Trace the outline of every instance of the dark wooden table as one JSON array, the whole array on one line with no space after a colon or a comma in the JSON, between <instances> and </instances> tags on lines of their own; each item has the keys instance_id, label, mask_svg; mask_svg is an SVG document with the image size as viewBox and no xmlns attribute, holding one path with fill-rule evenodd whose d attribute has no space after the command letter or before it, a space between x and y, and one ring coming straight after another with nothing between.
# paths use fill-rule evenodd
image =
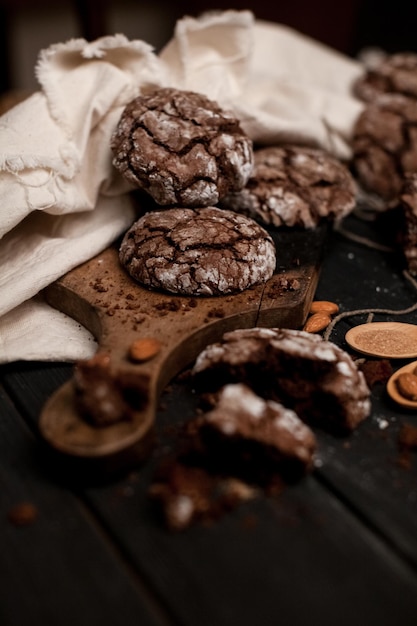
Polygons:
<instances>
[{"instance_id":1,"label":"dark wooden table","mask_svg":"<svg viewBox=\"0 0 417 626\"><path fill-rule=\"evenodd\" d=\"M194 414L195 401L190 380L174 380L162 396L157 417L162 439L146 465L99 483L63 471L43 446L36 427L41 409L49 395L72 374L70 364L20 363L0 367L0 501L1 505L0 564L0 625L5 626L116 626L120 625L161 626L299 626L310 623L314 626L409 626L417 624L417 465L413 453L407 463L402 462L398 445L398 431L403 423L417 424L417 414L391 404L381 383L372 387L372 415L349 438L338 438L318 431L320 463L312 474L274 497L261 497L246 503L212 525L196 525L184 532L170 533L158 520L146 492L161 450L170 443L163 438L171 422L183 421ZM372 249L333 232L328 243L316 297L337 302L341 311L374 307L402 310L416 301L417 291L402 275L402 260L398 254ZM382 241L389 238L390 229L384 229L384 220L377 226L350 218L347 226ZM29 524L19 525L9 515L21 502L30 502L37 514ZM341 320L330 338L345 348L344 336L349 327L367 321L363 315ZM399 317L380 314L375 320L416 322L417 313ZM391 362L396 370L404 362Z\"/></svg>"}]
</instances>

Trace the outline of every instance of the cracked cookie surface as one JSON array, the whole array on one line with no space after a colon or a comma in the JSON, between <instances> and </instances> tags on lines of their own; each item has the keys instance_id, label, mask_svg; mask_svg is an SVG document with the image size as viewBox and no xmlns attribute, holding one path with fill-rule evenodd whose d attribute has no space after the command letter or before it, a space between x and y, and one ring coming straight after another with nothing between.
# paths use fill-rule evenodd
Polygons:
<instances>
[{"instance_id":1,"label":"cracked cookie surface","mask_svg":"<svg viewBox=\"0 0 417 626\"><path fill-rule=\"evenodd\" d=\"M397 204L405 176L409 173L417 170L417 101L398 94L384 94L366 106L356 122L353 135L353 164L359 180L365 189L378 195L386 201L389 206Z\"/></svg>"},{"instance_id":2,"label":"cracked cookie surface","mask_svg":"<svg viewBox=\"0 0 417 626\"><path fill-rule=\"evenodd\" d=\"M221 341L207 346L197 358L192 371L198 391L213 393L225 385L233 383L245 383L260 397L277 401L294 410L303 421L334 433L346 433L354 429L370 414L370 393L363 374L359 370L349 354L330 341L323 340L320 336L294 329L257 327L249 329L238 329L224 333Z\"/></svg>"},{"instance_id":3,"label":"cracked cookie surface","mask_svg":"<svg viewBox=\"0 0 417 626\"><path fill-rule=\"evenodd\" d=\"M147 287L184 295L214 296L239 292L253 285L265 282L272 276L276 265L275 246L271 237L260 225L248 217L215 207L195 208L175 208L149 212L132 225L122 240L119 253L120 261L134 279Z\"/></svg>"},{"instance_id":4,"label":"cracked cookie surface","mask_svg":"<svg viewBox=\"0 0 417 626\"><path fill-rule=\"evenodd\" d=\"M111 148L114 154L113 163L117 170L134 186L145 191L161 206L174 206L197 207L215 205L226 193L239 189L245 185L253 167L253 154L252 141L243 131L238 120L213 101L201 94L165 87L147 95L139 96L126 106L111 139Z\"/></svg>"},{"instance_id":5,"label":"cracked cookie surface","mask_svg":"<svg viewBox=\"0 0 417 626\"><path fill-rule=\"evenodd\" d=\"M356 189L352 176L345 165L324 151L308 147L292 145L284 145L257 149L254 153L254 170L246 185L242 190L227 195L220 203L224 207L250 216L261 223L278 227L283 226L313 228L325 219L342 218L352 210L355 204Z\"/></svg>"},{"instance_id":6,"label":"cracked cookie surface","mask_svg":"<svg viewBox=\"0 0 417 626\"><path fill-rule=\"evenodd\" d=\"M417 173L413 173L406 177L403 185L402 192L400 196L399 215L399 226L398 241L407 270L412 276L417 276Z\"/></svg>"},{"instance_id":7,"label":"cracked cookie surface","mask_svg":"<svg viewBox=\"0 0 417 626\"><path fill-rule=\"evenodd\" d=\"M384 93L397 93L417 99L417 54L410 52L402 52L385 56L366 70L365 73L356 80L353 86L353 93L360 99L366 102L372 102L380 95Z\"/></svg>"}]
</instances>

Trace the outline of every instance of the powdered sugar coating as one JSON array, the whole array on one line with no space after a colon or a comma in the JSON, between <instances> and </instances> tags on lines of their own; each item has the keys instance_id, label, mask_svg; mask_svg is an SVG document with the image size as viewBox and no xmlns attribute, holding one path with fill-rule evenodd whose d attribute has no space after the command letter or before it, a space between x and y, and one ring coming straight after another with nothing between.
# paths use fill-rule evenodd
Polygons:
<instances>
[{"instance_id":1,"label":"powdered sugar coating","mask_svg":"<svg viewBox=\"0 0 417 626\"><path fill-rule=\"evenodd\" d=\"M401 52L393 54L380 55L377 61L367 68L363 75L356 80L353 86L354 95L366 102L371 102L375 100L383 93L399 93L417 99L417 54L414 52Z\"/></svg>"},{"instance_id":2,"label":"powdered sugar coating","mask_svg":"<svg viewBox=\"0 0 417 626\"><path fill-rule=\"evenodd\" d=\"M225 408L240 408L249 413L254 420L259 420L265 412L265 401L261 398L257 396L243 385L241 384L230 385L226 385L222 390L220 396L220 403ZM242 401L242 395L244 399Z\"/></svg>"},{"instance_id":3,"label":"powdered sugar coating","mask_svg":"<svg viewBox=\"0 0 417 626\"><path fill-rule=\"evenodd\" d=\"M353 155L352 163L357 177L364 189L382 198L388 206L394 207L398 204L404 181L408 175L417 171L417 100L397 93L387 93L381 95L373 101L367 104L355 122L352 141Z\"/></svg>"},{"instance_id":4,"label":"powdered sugar coating","mask_svg":"<svg viewBox=\"0 0 417 626\"><path fill-rule=\"evenodd\" d=\"M400 212L398 242L403 256L403 260L406 267L410 274L417 277L417 172L407 176L404 181L400 198L400 204L399 208Z\"/></svg>"},{"instance_id":5,"label":"powdered sugar coating","mask_svg":"<svg viewBox=\"0 0 417 626\"><path fill-rule=\"evenodd\" d=\"M224 334L221 341L206 347L197 358L193 368L193 374L198 384L205 389L214 390L230 383L242 382L248 384L259 396L276 400L292 409L305 421L318 424L330 430L351 430L370 414L370 393L363 374L356 366L349 354L330 341L325 341L318 335L291 329L275 329L253 328L235 330Z\"/></svg>"},{"instance_id":6,"label":"powdered sugar coating","mask_svg":"<svg viewBox=\"0 0 417 626\"><path fill-rule=\"evenodd\" d=\"M262 223L277 226L299 226L312 229L325 219L338 220L344 217L354 208L356 199L356 185L347 167L331 155L322 150L303 146L283 145L259 149L254 152L254 170L246 185L242 190L228 194L221 202L222 206L249 215Z\"/></svg>"},{"instance_id":7,"label":"powdered sugar coating","mask_svg":"<svg viewBox=\"0 0 417 626\"><path fill-rule=\"evenodd\" d=\"M136 280L148 287L179 294L209 296L239 292L253 285L267 281L272 276L276 265L275 248L272 238L259 224L247 217L214 207L196 209L176 208L149 212L140 218L129 230L124 237L119 252L121 263Z\"/></svg>"},{"instance_id":8,"label":"powdered sugar coating","mask_svg":"<svg viewBox=\"0 0 417 626\"><path fill-rule=\"evenodd\" d=\"M214 409L204 415L203 419L206 426L217 429L226 437L237 437L241 439L252 440L277 450L282 456L296 458L308 467L312 466L316 442L314 434L298 417L295 412L274 401L266 401L255 394L248 386L240 383L227 385L220 390L218 400Z\"/></svg>"},{"instance_id":9,"label":"powdered sugar coating","mask_svg":"<svg viewBox=\"0 0 417 626\"><path fill-rule=\"evenodd\" d=\"M214 205L227 193L241 189L246 183L253 168L253 154L252 141L245 135L237 119L202 94L169 88L164 88L147 95L141 95L126 106L111 140L111 145L114 155L113 164L129 182L149 193L159 205L169 206L200 207Z\"/></svg>"}]
</instances>

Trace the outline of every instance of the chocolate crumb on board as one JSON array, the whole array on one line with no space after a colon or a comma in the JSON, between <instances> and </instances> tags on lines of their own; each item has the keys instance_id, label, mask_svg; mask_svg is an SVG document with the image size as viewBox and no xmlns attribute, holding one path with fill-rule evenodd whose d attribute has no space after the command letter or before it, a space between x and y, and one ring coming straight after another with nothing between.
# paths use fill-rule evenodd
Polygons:
<instances>
[{"instance_id":1,"label":"chocolate crumb on board","mask_svg":"<svg viewBox=\"0 0 417 626\"><path fill-rule=\"evenodd\" d=\"M143 314L139 314L141 315L134 315L133 317L133 321L134 323L139 325L144 323L147 318L147 316Z\"/></svg>"},{"instance_id":2,"label":"chocolate crumb on board","mask_svg":"<svg viewBox=\"0 0 417 626\"><path fill-rule=\"evenodd\" d=\"M181 306L180 302L174 299L169 299L171 300L165 300L154 305L154 308L159 311L162 312L178 311L179 310Z\"/></svg>"},{"instance_id":3,"label":"chocolate crumb on board","mask_svg":"<svg viewBox=\"0 0 417 626\"><path fill-rule=\"evenodd\" d=\"M149 94L140 95L126 106L111 139L114 166L130 183L148 193L159 206L173 206L196 207L216 205L226 193L242 188L246 183L253 168L253 148L251 139L243 132L238 119L201 93L171 88L160 88Z\"/></svg>"},{"instance_id":4,"label":"chocolate crumb on board","mask_svg":"<svg viewBox=\"0 0 417 626\"><path fill-rule=\"evenodd\" d=\"M103 280L102 278L98 278L90 283L93 289L100 293L108 292L109 288L105 285L103 285Z\"/></svg>"},{"instance_id":5,"label":"chocolate crumb on board","mask_svg":"<svg viewBox=\"0 0 417 626\"><path fill-rule=\"evenodd\" d=\"M223 308L219 307L215 307L209 311L208 316L211 318L221 318L225 317L225 312Z\"/></svg>"},{"instance_id":6,"label":"chocolate crumb on board","mask_svg":"<svg viewBox=\"0 0 417 626\"><path fill-rule=\"evenodd\" d=\"M273 281L267 284L265 294L266 292L267 297L273 298L277 298L281 296L285 293L289 291L298 291L300 288L300 283L298 279L294 278L288 278L282 275L275 275Z\"/></svg>"}]
</instances>

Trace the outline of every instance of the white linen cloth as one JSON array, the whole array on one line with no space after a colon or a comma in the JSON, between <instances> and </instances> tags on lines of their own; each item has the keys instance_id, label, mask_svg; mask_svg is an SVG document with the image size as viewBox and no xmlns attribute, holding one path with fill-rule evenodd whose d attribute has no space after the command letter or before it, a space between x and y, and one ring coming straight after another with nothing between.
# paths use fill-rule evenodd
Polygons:
<instances>
[{"instance_id":1,"label":"white linen cloth","mask_svg":"<svg viewBox=\"0 0 417 626\"><path fill-rule=\"evenodd\" d=\"M97 345L86 330L42 301L42 289L73 268L101 251L128 228L136 217L129 193L131 189L112 166L110 138L125 105L145 89L156 86L170 86L202 92L234 112L251 138L262 143L297 141L323 147L342 159L350 157L349 139L353 124L363 105L351 95L351 82L364 71L362 65L282 25L259 21L248 11L225 11L179 20L172 38L158 56L145 41L130 41L122 35L107 36L92 42L78 39L56 44L41 52L35 70L41 89L0 118L0 364L20 359L73 361L93 355Z\"/></svg>"}]
</instances>

